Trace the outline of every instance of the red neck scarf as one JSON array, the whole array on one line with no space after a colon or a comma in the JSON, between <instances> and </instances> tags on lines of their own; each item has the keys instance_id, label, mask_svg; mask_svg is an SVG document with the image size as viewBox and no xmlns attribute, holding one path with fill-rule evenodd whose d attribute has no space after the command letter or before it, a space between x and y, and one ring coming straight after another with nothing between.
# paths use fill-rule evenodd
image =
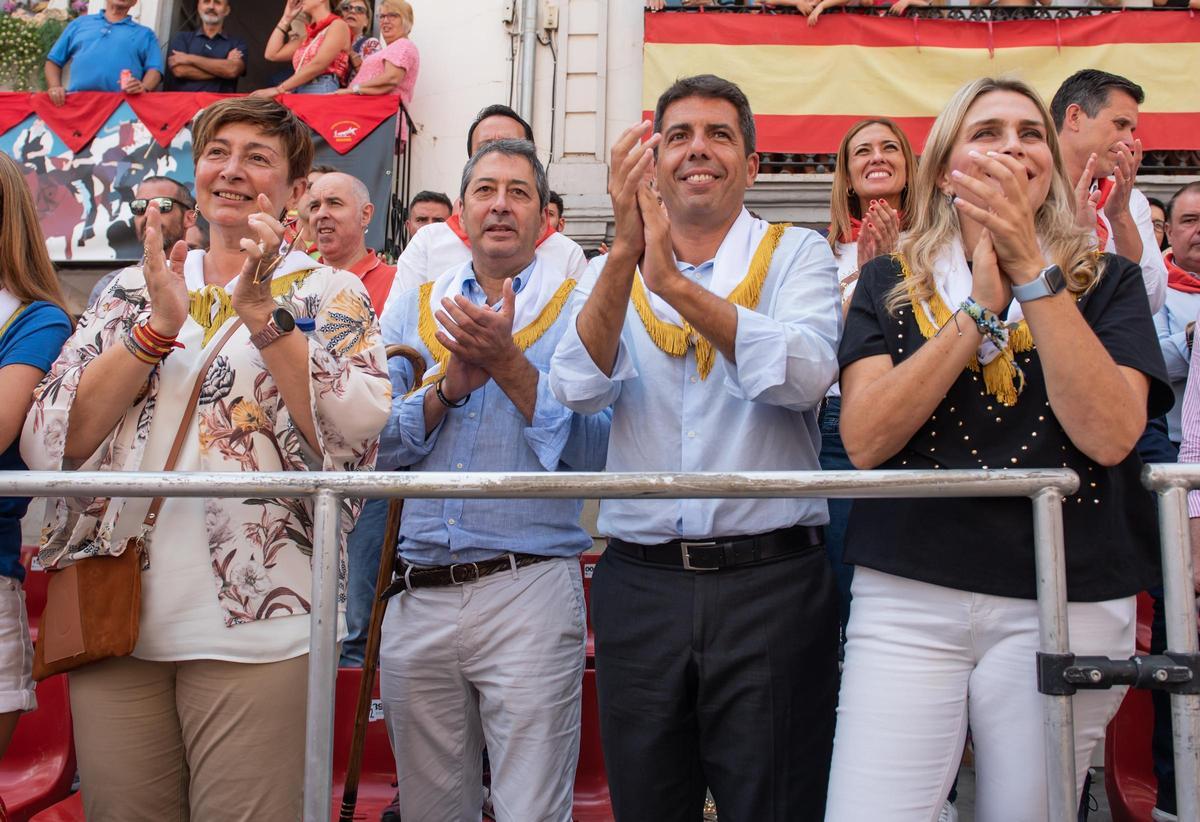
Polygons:
<instances>
[{"instance_id":1,"label":"red neck scarf","mask_svg":"<svg viewBox=\"0 0 1200 822\"><path fill-rule=\"evenodd\" d=\"M844 244L854 243L858 241L862 229L863 221L850 215L850 231L849 235L843 234L839 241Z\"/></svg>"},{"instance_id":2,"label":"red neck scarf","mask_svg":"<svg viewBox=\"0 0 1200 822\"><path fill-rule=\"evenodd\" d=\"M465 229L461 223L460 215L456 213L451 215L444 223L469 249L471 246L470 241ZM536 246L540 246L548 237L555 233L555 229L547 222L543 230L536 243Z\"/></svg>"},{"instance_id":3,"label":"red neck scarf","mask_svg":"<svg viewBox=\"0 0 1200 822\"><path fill-rule=\"evenodd\" d=\"M336 20L341 19L338 14L331 13L324 18L320 22L306 24L305 28L306 36L305 43L311 42L314 37L330 25Z\"/></svg>"},{"instance_id":4,"label":"red neck scarf","mask_svg":"<svg viewBox=\"0 0 1200 822\"><path fill-rule=\"evenodd\" d=\"M1107 224L1101 216L1103 208L1115 184L1114 180L1108 178L1104 178L1098 181L1097 186L1100 193L1099 199L1096 205L1096 218L1097 234L1099 242L1098 247L1100 251L1104 251L1106 245L1109 237L1109 229Z\"/></svg>"},{"instance_id":5,"label":"red neck scarf","mask_svg":"<svg viewBox=\"0 0 1200 822\"><path fill-rule=\"evenodd\" d=\"M1169 287L1182 292L1191 293L1200 293L1200 277L1188 273L1174 262L1174 252L1167 252L1164 257L1168 272L1168 283Z\"/></svg>"}]
</instances>

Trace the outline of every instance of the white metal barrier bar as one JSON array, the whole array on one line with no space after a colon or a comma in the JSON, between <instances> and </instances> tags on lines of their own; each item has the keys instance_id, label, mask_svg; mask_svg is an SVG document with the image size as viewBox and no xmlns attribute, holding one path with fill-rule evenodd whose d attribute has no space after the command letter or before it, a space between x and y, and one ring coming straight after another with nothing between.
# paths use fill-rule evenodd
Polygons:
<instances>
[{"instance_id":1,"label":"white metal barrier bar","mask_svg":"<svg viewBox=\"0 0 1200 822\"><path fill-rule=\"evenodd\" d=\"M1200 649L1197 633L1197 614L1187 501L1187 490L1200 487L1200 465L1176 464L1148 465L1143 472L1143 483L1158 494L1161 538L1165 620L1167 632L1167 654L1187 654L1194 660ZM1200 822L1200 694L1172 694L1170 698L1172 718L1178 819L1182 822Z\"/></svg>"},{"instance_id":2,"label":"white metal barrier bar","mask_svg":"<svg viewBox=\"0 0 1200 822\"><path fill-rule=\"evenodd\" d=\"M304 822L325 822L330 818L336 653L338 533L340 506L345 497L466 498L760 498L783 497L854 498L975 497L1029 497L1033 499L1038 588L1042 620L1041 650L1058 654L1067 648L1061 497L1076 492L1080 478L1071 470L1031 470L821 471L715 473L545 473L303 472L259 473L0 472L0 496L187 497L311 497L315 498L311 641L307 699ZM1046 702L1047 757L1051 783L1049 796L1051 819L1071 819L1076 814L1072 720L1069 697L1047 697Z\"/></svg>"},{"instance_id":3,"label":"white metal barrier bar","mask_svg":"<svg viewBox=\"0 0 1200 822\"><path fill-rule=\"evenodd\" d=\"M1063 491L1058 488L1048 488L1038 492L1033 499L1036 578L1036 588L1039 614L1040 652L1062 654L1070 651L1067 612L1067 595L1062 507ZM1048 804L1051 820L1069 820L1077 818L1080 797L1076 792L1076 769L1072 696L1067 695L1043 694L1044 722L1043 732L1046 752Z\"/></svg>"},{"instance_id":4,"label":"white metal barrier bar","mask_svg":"<svg viewBox=\"0 0 1200 822\"><path fill-rule=\"evenodd\" d=\"M225 497L251 496L304 497L326 489L342 497L471 498L746 498L803 497L857 498L940 497L1032 497L1046 488L1058 488L1064 494L1074 493L1080 481L1075 473L1067 469L1023 470L838 471L653 473L357 472L200 473L196 472L0 472L0 496Z\"/></svg>"}]
</instances>

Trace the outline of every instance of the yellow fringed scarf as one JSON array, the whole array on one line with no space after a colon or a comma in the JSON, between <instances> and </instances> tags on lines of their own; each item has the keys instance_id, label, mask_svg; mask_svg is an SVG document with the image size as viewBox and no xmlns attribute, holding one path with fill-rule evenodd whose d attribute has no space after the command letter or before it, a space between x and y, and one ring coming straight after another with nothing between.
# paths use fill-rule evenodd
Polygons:
<instances>
[{"instance_id":1,"label":"yellow fringed scarf","mask_svg":"<svg viewBox=\"0 0 1200 822\"><path fill-rule=\"evenodd\" d=\"M985 390L1004 406L1011 407L1016 404L1020 392L1016 382L1018 370L1014 362L1015 355L1034 349L1034 340L1026 322L1023 318L1016 326L1010 329L1008 344L997 357L982 368ZM903 278L908 284L910 303L921 334L926 339L930 339L953 318L953 313L935 288L927 304L933 320L922 308L913 292L911 272L905 259L898 253L892 256L900 264ZM974 372L980 372L978 357L972 356L967 367Z\"/></svg>"},{"instance_id":2,"label":"yellow fringed scarf","mask_svg":"<svg viewBox=\"0 0 1200 822\"><path fill-rule=\"evenodd\" d=\"M222 286L207 285L200 289L189 292L189 316L205 329L202 345L206 345L228 319L236 315L230 295ZM271 284L271 297L278 298L287 293L291 288L304 280L313 269L306 269L294 273L274 278ZM216 305L215 314L212 308Z\"/></svg>"},{"instance_id":3,"label":"yellow fringed scarf","mask_svg":"<svg viewBox=\"0 0 1200 822\"><path fill-rule=\"evenodd\" d=\"M694 345L696 350L697 369L701 379L705 380L715 364L715 350L711 342L684 319L682 326L660 319L651 307L639 270L634 278L631 296L634 307L652 341L663 352L674 357L684 357L689 347ZM725 298L731 303L754 311L759 303L774 253L788 224L771 224L754 254L747 275Z\"/></svg>"},{"instance_id":4,"label":"yellow fringed scarf","mask_svg":"<svg viewBox=\"0 0 1200 822\"><path fill-rule=\"evenodd\" d=\"M420 386L415 386L410 393L441 378L451 353L437 340L435 334L438 328L430 302L434 281L429 281L419 286L418 305L418 331L421 339L437 364L436 369L432 367ZM576 284L576 280L568 278L564 280L533 321L512 335L518 349L523 352L535 343L556 321Z\"/></svg>"}]
</instances>

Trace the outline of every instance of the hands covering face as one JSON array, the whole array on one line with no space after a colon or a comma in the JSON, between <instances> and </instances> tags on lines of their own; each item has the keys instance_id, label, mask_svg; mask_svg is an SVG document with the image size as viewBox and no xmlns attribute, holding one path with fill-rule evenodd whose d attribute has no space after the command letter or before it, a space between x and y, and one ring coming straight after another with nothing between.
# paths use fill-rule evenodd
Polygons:
<instances>
[{"instance_id":1,"label":"hands covering face","mask_svg":"<svg viewBox=\"0 0 1200 822\"><path fill-rule=\"evenodd\" d=\"M971 150L972 169L967 173L956 169L951 172L951 185L956 196L954 203L961 215L983 226L984 230L973 253L974 299L994 311L1004 310L1011 298L1011 285L1033 281L1045 265L1035 228L1034 209L1028 198L1027 172L1021 163L1006 154L990 151L986 155Z\"/></svg>"}]
</instances>

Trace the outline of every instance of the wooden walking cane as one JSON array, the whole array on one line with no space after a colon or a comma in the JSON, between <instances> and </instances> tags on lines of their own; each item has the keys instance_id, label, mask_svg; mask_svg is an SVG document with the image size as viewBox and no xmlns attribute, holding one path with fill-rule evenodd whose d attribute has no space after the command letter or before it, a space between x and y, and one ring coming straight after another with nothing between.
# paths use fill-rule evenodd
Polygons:
<instances>
[{"instance_id":1,"label":"wooden walking cane","mask_svg":"<svg viewBox=\"0 0 1200 822\"><path fill-rule=\"evenodd\" d=\"M381 596L392 580L399 529L404 499L392 498L389 502L379 570L369 624L359 692L355 712L355 721L338 822L352 822L356 806L368 720L377 668L382 624L386 603ZM424 359L418 351L407 345L390 345L386 350L387 359L400 355L408 360L413 370L413 386L420 386L426 367Z\"/></svg>"}]
</instances>

